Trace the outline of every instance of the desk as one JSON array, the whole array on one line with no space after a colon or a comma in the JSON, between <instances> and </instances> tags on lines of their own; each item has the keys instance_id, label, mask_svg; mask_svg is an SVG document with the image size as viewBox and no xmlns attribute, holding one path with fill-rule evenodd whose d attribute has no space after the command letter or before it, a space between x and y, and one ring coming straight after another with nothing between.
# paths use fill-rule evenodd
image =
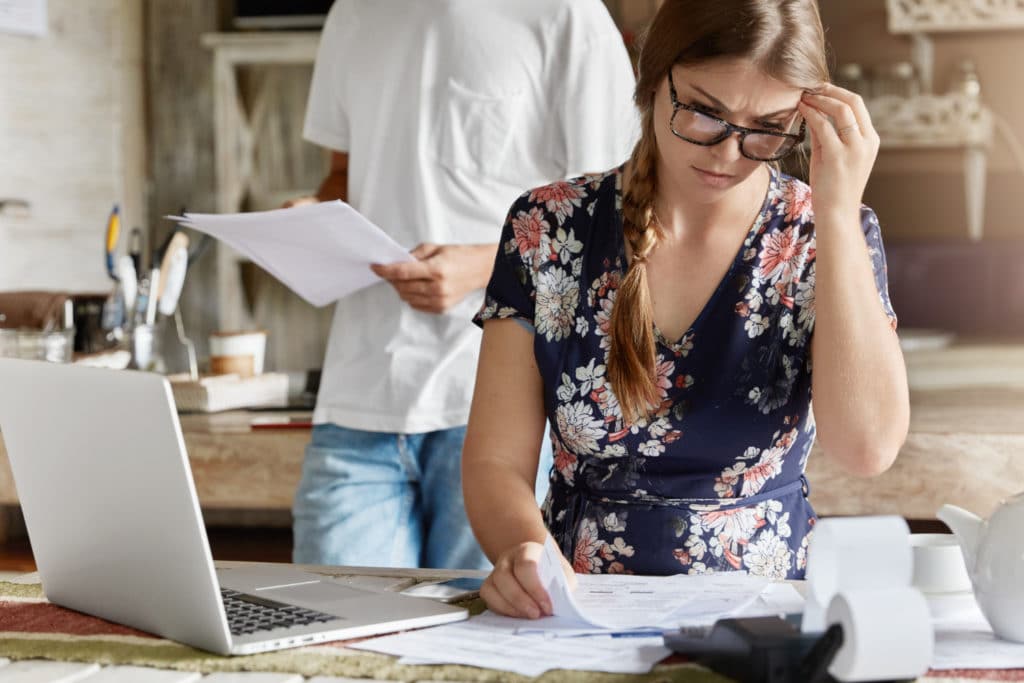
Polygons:
<instances>
[{"instance_id":1,"label":"desk","mask_svg":"<svg viewBox=\"0 0 1024 683\"><path fill-rule=\"evenodd\" d=\"M160 639L132 639L104 622L43 603L35 574L18 579L27 586L0 585L0 593L8 596L20 588L29 604L21 604L22 609L36 608L42 615L35 622L43 621L49 614L48 626L34 629L32 637L25 636L30 618L10 615L0 595L0 624L7 624L0 634L0 663L7 657L20 667L34 669L38 676L31 681L91 681L101 673L134 683L162 682L247 683L326 683L352 680L341 676L410 681L429 680L509 682L527 680L509 673L463 666L399 666L394 657L347 649L336 643L243 657L218 657ZM554 683L573 681L619 682L634 681L676 681L680 683L724 683L724 679L696 666L676 660L659 666L656 676L627 676L586 672L549 672L540 679ZM482 572L462 571L303 566L306 570L343 577L386 576L416 582L464 576L480 576ZM57 673L68 674L68 666L84 678L57 678ZM42 659L75 659L76 663L48 661ZM146 666L122 673L118 667ZM218 562L218 567L236 566L242 563ZM8 665L0 669L0 680L4 678ZM156 671L157 665L176 671ZM41 659L23 660L27 654ZM97 683L116 679L96 678Z\"/></svg>"},{"instance_id":2,"label":"desk","mask_svg":"<svg viewBox=\"0 0 1024 683\"><path fill-rule=\"evenodd\" d=\"M816 446L808 464L812 503L820 515L895 514L911 519L931 520L942 503L953 503L987 517L998 501L1024 489L1024 344L965 342L944 349L909 352L906 357L911 390L911 423L909 436L894 467L874 479L860 479L847 475ZM243 412L217 415L188 415L181 419L203 507L272 508L290 509L291 499L298 482L304 448L310 437L306 429L250 430L251 415ZM2 469L0 465L0 502L5 502Z\"/></svg>"},{"instance_id":3,"label":"desk","mask_svg":"<svg viewBox=\"0 0 1024 683\"><path fill-rule=\"evenodd\" d=\"M334 643L247 657L216 657L159 639L147 639L143 647L122 636L109 635L110 629L96 631L95 619L70 613L81 630L83 620L93 621L93 636L64 635L75 632L71 627L53 625L61 620L51 617L41 629L37 620L32 637L22 637L17 629L30 620L24 617L10 618L10 596L21 593L20 609L40 608L51 612L67 612L43 603L35 574L17 580L24 585L0 584L0 624L6 625L0 635L0 680L13 671L33 676L16 679L44 683L110 683L115 680L137 683L341 683L353 680L342 676L410 681L429 680L510 682L527 680L508 673L462 666L401 667L390 657L346 649ZM676 657L662 662L649 676L629 676L583 672L551 671L537 679L548 683L606 682L729 683L726 679ZM433 570L303 566L307 570L334 576L384 576L416 581L477 575L481 572ZM962 683L982 681L1024 681L1024 670L1003 671L931 672L918 683ZM242 563L218 562L219 567L237 566Z\"/></svg>"}]
</instances>

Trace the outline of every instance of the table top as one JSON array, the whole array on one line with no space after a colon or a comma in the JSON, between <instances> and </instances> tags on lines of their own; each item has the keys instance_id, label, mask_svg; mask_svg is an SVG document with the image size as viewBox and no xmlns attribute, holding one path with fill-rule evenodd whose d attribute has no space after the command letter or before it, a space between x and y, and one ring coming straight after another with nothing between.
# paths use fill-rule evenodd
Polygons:
<instances>
[{"instance_id":1,"label":"table top","mask_svg":"<svg viewBox=\"0 0 1024 683\"><path fill-rule=\"evenodd\" d=\"M52 683L192 683L198 681L205 683L346 683L357 679L307 674L320 652L348 653L348 658L367 654L331 643L280 652L296 652L295 656L283 666L280 660L262 671L232 670L231 665L246 657L216 657L199 652L204 657L182 663L180 652L164 655L163 664L174 669L125 664L124 657L111 656L112 663L97 664L82 655L66 657L42 649L37 658L15 658L24 656L24 640L16 650L11 643L18 643L8 624L6 631L0 626L0 680ZM547 683L575 683L584 681L600 683L675 681L682 683L728 683L726 679L672 656L649 675L627 676L589 672L550 671L539 679ZM459 680L491 681L498 683L528 680L505 672L469 668L397 667L387 655L369 655L376 658L372 663L392 676L378 680ZM451 569L428 569L294 565L298 568L335 577L408 579L413 583L465 577L482 577L486 571ZM972 681L1024 681L1024 670L930 672L919 683L954 683ZM15 588L38 591L39 575L32 572L14 580ZM217 568L260 565L265 563L216 561ZM359 671L360 681L373 676L373 668ZM147 642L151 649L159 649L164 640L154 639ZM789 582L803 593L805 582ZM403 590L408 584L396 584L391 590ZM40 632L40 641L45 641L47 634Z\"/></svg>"}]
</instances>

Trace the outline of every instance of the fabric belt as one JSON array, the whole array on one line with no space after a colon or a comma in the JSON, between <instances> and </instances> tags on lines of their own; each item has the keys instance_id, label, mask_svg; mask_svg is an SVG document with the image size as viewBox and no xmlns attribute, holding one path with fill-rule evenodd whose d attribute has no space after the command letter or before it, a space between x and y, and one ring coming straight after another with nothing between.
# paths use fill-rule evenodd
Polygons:
<instances>
[{"instance_id":1,"label":"fabric belt","mask_svg":"<svg viewBox=\"0 0 1024 683\"><path fill-rule=\"evenodd\" d=\"M563 533L562 542L564 552L569 552L570 558L575 544L575 531L583 517L588 503L630 506L655 507L660 508L693 511L697 508L706 507L709 511L750 506L768 500L781 498L801 490L805 498L810 492L810 486L806 477L802 472L798 478L781 486L762 491L752 496L733 498L668 498L653 496L617 496L594 491L580 482L568 488L559 482L553 485L568 489L567 494L568 502L566 515L560 525Z\"/></svg>"}]
</instances>

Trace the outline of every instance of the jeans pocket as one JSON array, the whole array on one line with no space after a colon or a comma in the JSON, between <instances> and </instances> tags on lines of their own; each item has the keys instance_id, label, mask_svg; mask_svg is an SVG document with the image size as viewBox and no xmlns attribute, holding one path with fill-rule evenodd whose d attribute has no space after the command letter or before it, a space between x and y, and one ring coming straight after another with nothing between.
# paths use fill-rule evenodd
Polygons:
<instances>
[{"instance_id":1,"label":"jeans pocket","mask_svg":"<svg viewBox=\"0 0 1024 683\"><path fill-rule=\"evenodd\" d=\"M306 446L304 458L304 478L318 479L333 486L357 482L377 483L395 481L405 481L407 477L402 464L395 434L354 430L334 425L317 425L314 429L311 442Z\"/></svg>"}]
</instances>

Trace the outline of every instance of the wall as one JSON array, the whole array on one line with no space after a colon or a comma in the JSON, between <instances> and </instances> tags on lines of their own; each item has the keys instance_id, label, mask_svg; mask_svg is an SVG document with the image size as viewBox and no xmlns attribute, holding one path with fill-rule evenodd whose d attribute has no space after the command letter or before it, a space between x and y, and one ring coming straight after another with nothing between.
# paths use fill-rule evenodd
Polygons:
<instances>
[{"instance_id":1,"label":"wall","mask_svg":"<svg viewBox=\"0 0 1024 683\"><path fill-rule=\"evenodd\" d=\"M201 34L219 29L222 18L216 2L196 2L182 3L178 0L146 0L146 88L150 141L149 169L152 191L148 197L148 211L154 218L150 227L154 243L160 244L174 225L159 218L185 209L198 212L216 212L215 190L211 56L200 42ZM206 337L216 326L216 300L209 294L215 290L215 259L212 247L189 268L179 303L187 334L195 340L199 357L206 356ZM186 353L168 325L161 337L165 357L171 370L183 370L188 366Z\"/></svg>"},{"instance_id":2,"label":"wall","mask_svg":"<svg viewBox=\"0 0 1024 683\"><path fill-rule=\"evenodd\" d=\"M121 203L125 228L146 223L144 118L142 76L142 3L138 0L48 0L49 32L42 38L0 34L0 169L0 198L19 198L32 205L26 214L7 210L0 215L0 290L38 288L83 291L108 291L111 284L105 273L102 247L107 216L114 201Z\"/></svg>"},{"instance_id":3,"label":"wall","mask_svg":"<svg viewBox=\"0 0 1024 683\"><path fill-rule=\"evenodd\" d=\"M960 153L951 151L935 152L893 150L881 152L864 199L881 215L887 238L892 242L936 238L963 239L966 235ZM935 50L935 91L945 92L960 61L968 57L974 61L982 84L982 100L1020 136L1024 136L1024 90L1019 87L1020 60L1024 57L1024 30L932 34ZM910 37L888 33L885 0L823 0L820 7L836 63L857 62L866 65L910 59L911 53ZM1019 168L1005 138L998 135L989 157L985 231L986 240L1000 241L1024 239L1024 228L1019 219L1024 213L1024 169Z\"/></svg>"},{"instance_id":4,"label":"wall","mask_svg":"<svg viewBox=\"0 0 1024 683\"><path fill-rule=\"evenodd\" d=\"M158 217L186 208L197 213L218 211L214 147L215 143L212 68L212 51L201 44L202 35L220 30L229 24L219 3L191 3L182 8L180 0L147 0L147 90L150 114L152 192L149 204L151 214ZM263 125L252 131L256 152L253 162L252 192L245 199L244 210L276 209L284 198L313 191L324 174L326 158L319 149L301 139L301 129L311 72L311 66L244 67L237 72L243 106L251 111L254 91L263 86L275 94L261 117ZM260 269L248 264L237 281L247 283L244 299L250 303L254 327L268 330L266 370L296 370L321 367L332 308L314 309ZM209 334L220 328L220 308L217 299L216 244L190 267L180 302L187 335L195 342L200 359L207 355ZM169 325L162 335L164 354L171 370L185 369L185 353ZM173 227L169 221L153 220L153 231L158 244Z\"/></svg>"},{"instance_id":5,"label":"wall","mask_svg":"<svg viewBox=\"0 0 1024 683\"><path fill-rule=\"evenodd\" d=\"M887 246L890 294L903 326L947 329L967 336L1024 334L1024 284L1019 276L1024 250L1024 227L1019 219L1024 213L1024 173L1010 149L1010 143L997 127L996 139L989 153L983 239L976 244L967 240L961 152L955 151L882 150L865 193L865 200L879 215ZM931 34L934 46L934 91L946 92L961 60L969 58L976 64L982 99L1016 136L1024 137L1024 91L1019 86L1019 63L1024 54L1024 29ZM853 62L869 65L910 59L911 38L888 33L885 0L825 1L821 5L836 63Z\"/></svg>"}]
</instances>

